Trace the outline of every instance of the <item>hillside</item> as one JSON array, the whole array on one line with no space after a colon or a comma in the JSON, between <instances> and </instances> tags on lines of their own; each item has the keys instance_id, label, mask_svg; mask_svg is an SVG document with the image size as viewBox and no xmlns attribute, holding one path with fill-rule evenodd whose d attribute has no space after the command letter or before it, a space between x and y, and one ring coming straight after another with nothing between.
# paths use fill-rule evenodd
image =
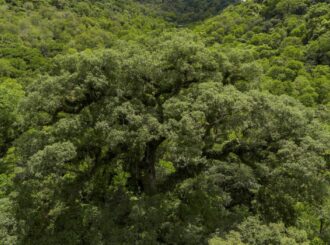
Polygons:
<instances>
[{"instance_id":1,"label":"hillside","mask_svg":"<svg viewBox=\"0 0 330 245\"><path fill-rule=\"evenodd\" d=\"M97 0L46 0L40 1L0 0L0 244L48 245L113 244L190 244L231 245L300 244L325 245L330 243L330 2L326 0L257 0L235 1L207 0Z\"/></svg>"}]
</instances>

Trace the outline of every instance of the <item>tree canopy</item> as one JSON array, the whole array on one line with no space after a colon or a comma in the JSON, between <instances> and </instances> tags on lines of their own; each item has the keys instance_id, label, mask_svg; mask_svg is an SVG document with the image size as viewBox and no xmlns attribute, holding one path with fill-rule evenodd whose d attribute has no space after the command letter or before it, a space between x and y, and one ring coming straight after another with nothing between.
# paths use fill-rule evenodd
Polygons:
<instances>
[{"instance_id":1,"label":"tree canopy","mask_svg":"<svg viewBox=\"0 0 330 245\"><path fill-rule=\"evenodd\" d=\"M29 1L0 1L0 164L0 244L101 244L224 244L303 244L324 245L330 243L330 123L329 103L330 97L330 31L330 6L328 1L292 1L286 0L248 1L114 1L60 0Z\"/></svg>"}]
</instances>

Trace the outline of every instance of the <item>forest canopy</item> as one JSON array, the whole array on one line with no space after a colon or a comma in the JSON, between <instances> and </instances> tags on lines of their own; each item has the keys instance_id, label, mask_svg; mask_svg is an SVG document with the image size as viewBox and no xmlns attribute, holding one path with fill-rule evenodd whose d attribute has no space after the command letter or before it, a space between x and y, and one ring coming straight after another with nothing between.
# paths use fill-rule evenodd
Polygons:
<instances>
[{"instance_id":1,"label":"forest canopy","mask_svg":"<svg viewBox=\"0 0 330 245\"><path fill-rule=\"evenodd\" d=\"M0 244L9 245L139 244L144 245L162 244L259 245L330 244L330 2L326 0L256 0L236 1L214 0L97 0L44 0L40 1L0 0Z\"/></svg>"}]
</instances>

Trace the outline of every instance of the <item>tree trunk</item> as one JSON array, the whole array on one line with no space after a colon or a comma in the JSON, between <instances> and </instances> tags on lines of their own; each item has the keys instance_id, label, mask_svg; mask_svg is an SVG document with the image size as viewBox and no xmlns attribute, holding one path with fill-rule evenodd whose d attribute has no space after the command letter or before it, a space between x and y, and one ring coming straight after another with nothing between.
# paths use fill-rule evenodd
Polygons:
<instances>
[{"instance_id":1,"label":"tree trunk","mask_svg":"<svg viewBox=\"0 0 330 245\"><path fill-rule=\"evenodd\" d=\"M148 142L145 150L144 157L140 165L140 175L142 186L143 191L148 194L151 195L155 193L157 188L156 185L156 172L155 167L157 158L156 153L157 155L157 150L159 146L165 139L166 138L160 138L162 139L155 140Z\"/></svg>"}]
</instances>

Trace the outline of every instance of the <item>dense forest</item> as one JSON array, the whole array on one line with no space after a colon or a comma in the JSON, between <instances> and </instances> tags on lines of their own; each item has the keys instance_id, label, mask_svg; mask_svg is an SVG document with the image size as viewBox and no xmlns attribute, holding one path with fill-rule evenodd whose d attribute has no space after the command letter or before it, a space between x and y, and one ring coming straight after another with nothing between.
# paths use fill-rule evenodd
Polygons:
<instances>
[{"instance_id":1,"label":"dense forest","mask_svg":"<svg viewBox=\"0 0 330 245\"><path fill-rule=\"evenodd\" d=\"M330 0L50 0L0 0L0 245L154 245L161 244L184 245L293 245L297 244L330 245Z\"/></svg>"}]
</instances>

